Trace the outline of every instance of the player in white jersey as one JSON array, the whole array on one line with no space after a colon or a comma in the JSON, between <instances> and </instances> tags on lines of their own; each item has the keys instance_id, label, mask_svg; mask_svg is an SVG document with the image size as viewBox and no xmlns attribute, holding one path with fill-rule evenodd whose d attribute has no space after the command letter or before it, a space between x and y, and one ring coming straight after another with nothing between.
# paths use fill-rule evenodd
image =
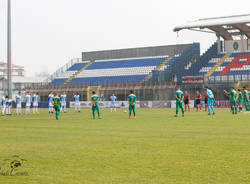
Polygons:
<instances>
[{"instance_id":1,"label":"player in white jersey","mask_svg":"<svg viewBox=\"0 0 250 184\"><path fill-rule=\"evenodd\" d=\"M62 94L61 95L61 112L63 109L65 114L67 110L66 109L67 96L65 92Z\"/></svg>"},{"instance_id":2,"label":"player in white jersey","mask_svg":"<svg viewBox=\"0 0 250 184\"><path fill-rule=\"evenodd\" d=\"M110 109L112 113L113 109L116 113L116 104L117 96L116 98L115 94L112 94L111 98L110 96L111 105Z\"/></svg>"},{"instance_id":3,"label":"player in white jersey","mask_svg":"<svg viewBox=\"0 0 250 184\"><path fill-rule=\"evenodd\" d=\"M33 99L33 115L35 113L39 113L38 108L39 94L40 93L34 93L33 97L32 101Z\"/></svg>"},{"instance_id":4,"label":"player in white jersey","mask_svg":"<svg viewBox=\"0 0 250 184\"><path fill-rule=\"evenodd\" d=\"M31 98L31 96L29 92L27 92L26 97L26 114L30 114Z\"/></svg>"},{"instance_id":5,"label":"player in white jersey","mask_svg":"<svg viewBox=\"0 0 250 184\"><path fill-rule=\"evenodd\" d=\"M20 91L16 97L16 113L17 115L21 115L22 100L21 93Z\"/></svg>"},{"instance_id":6,"label":"player in white jersey","mask_svg":"<svg viewBox=\"0 0 250 184\"><path fill-rule=\"evenodd\" d=\"M49 113L53 113L54 107L53 102L54 96L52 92L51 92L48 97L49 105Z\"/></svg>"},{"instance_id":7,"label":"player in white jersey","mask_svg":"<svg viewBox=\"0 0 250 184\"><path fill-rule=\"evenodd\" d=\"M75 96L74 94L75 106L75 112L78 112L76 111L80 112L80 96L78 92Z\"/></svg>"},{"instance_id":8,"label":"player in white jersey","mask_svg":"<svg viewBox=\"0 0 250 184\"><path fill-rule=\"evenodd\" d=\"M6 98L3 96L1 100L1 115L4 116L5 115L6 105Z\"/></svg>"}]
</instances>

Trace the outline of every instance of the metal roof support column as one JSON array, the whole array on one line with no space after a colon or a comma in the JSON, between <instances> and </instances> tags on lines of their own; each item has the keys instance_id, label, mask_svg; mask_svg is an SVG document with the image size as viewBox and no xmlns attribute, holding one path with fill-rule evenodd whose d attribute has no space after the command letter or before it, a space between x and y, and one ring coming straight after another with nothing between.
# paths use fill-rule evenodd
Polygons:
<instances>
[{"instance_id":1,"label":"metal roof support column","mask_svg":"<svg viewBox=\"0 0 250 184\"><path fill-rule=\"evenodd\" d=\"M220 36L221 35L217 34L217 40L218 50L218 54L222 53L221 52L221 51L220 48L221 50L221 45Z\"/></svg>"}]
</instances>

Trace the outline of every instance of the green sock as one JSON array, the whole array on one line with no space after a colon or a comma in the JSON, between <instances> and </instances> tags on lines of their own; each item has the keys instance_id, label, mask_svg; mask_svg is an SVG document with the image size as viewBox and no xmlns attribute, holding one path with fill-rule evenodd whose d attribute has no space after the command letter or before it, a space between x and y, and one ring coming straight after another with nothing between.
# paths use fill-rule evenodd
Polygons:
<instances>
[{"instance_id":1,"label":"green sock","mask_svg":"<svg viewBox=\"0 0 250 184\"><path fill-rule=\"evenodd\" d=\"M135 107L134 105L133 110L133 115L136 116Z\"/></svg>"},{"instance_id":2,"label":"green sock","mask_svg":"<svg viewBox=\"0 0 250 184\"><path fill-rule=\"evenodd\" d=\"M97 110L98 114L98 118L100 118L100 110L99 109Z\"/></svg>"},{"instance_id":3,"label":"green sock","mask_svg":"<svg viewBox=\"0 0 250 184\"><path fill-rule=\"evenodd\" d=\"M184 115L184 109L182 105L181 109L182 111L182 115Z\"/></svg>"},{"instance_id":4,"label":"green sock","mask_svg":"<svg viewBox=\"0 0 250 184\"><path fill-rule=\"evenodd\" d=\"M129 106L129 117L131 117L132 110L132 106L130 104Z\"/></svg>"},{"instance_id":5,"label":"green sock","mask_svg":"<svg viewBox=\"0 0 250 184\"><path fill-rule=\"evenodd\" d=\"M95 118L95 110L92 110L92 114L94 120Z\"/></svg>"},{"instance_id":6,"label":"green sock","mask_svg":"<svg viewBox=\"0 0 250 184\"><path fill-rule=\"evenodd\" d=\"M232 114L234 114L234 107L232 105L231 108Z\"/></svg>"},{"instance_id":7,"label":"green sock","mask_svg":"<svg viewBox=\"0 0 250 184\"><path fill-rule=\"evenodd\" d=\"M235 114L237 114L237 107L235 107Z\"/></svg>"}]
</instances>

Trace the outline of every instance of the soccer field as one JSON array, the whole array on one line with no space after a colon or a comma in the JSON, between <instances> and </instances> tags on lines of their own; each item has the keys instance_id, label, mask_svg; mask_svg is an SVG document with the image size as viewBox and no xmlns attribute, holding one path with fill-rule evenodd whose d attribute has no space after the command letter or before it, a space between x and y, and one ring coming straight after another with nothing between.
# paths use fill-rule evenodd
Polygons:
<instances>
[{"instance_id":1,"label":"soccer field","mask_svg":"<svg viewBox=\"0 0 250 184\"><path fill-rule=\"evenodd\" d=\"M84 110L80 113L76 113L71 110L67 113L62 115L58 121L52 115L48 114L48 110L42 110L39 115L0 117L0 165L1 169L0 184L130 184L169 184L173 183L184 184L206 184L210 183L229 184L250 183L250 114L243 113L233 116L228 109L216 109L216 116L209 116L204 112L197 112L193 111L185 114L185 117L174 117L175 109L137 109L137 119L128 119L128 114L121 109L112 113L107 109L102 109L102 120L91 120L90 110ZM25 159L19 167L12 172L13 176L4 175L4 171L8 170L8 162L21 159Z\"/></svg>"}]
</instances>

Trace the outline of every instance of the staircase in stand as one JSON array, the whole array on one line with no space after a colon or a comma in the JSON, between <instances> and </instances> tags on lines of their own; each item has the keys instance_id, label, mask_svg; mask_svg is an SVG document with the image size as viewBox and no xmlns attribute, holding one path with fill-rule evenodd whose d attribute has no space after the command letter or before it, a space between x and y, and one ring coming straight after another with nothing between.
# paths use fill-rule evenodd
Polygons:
<instances>
[{"instance_id":1,"label":"staircase in stand","mask_svg":"<svg viewBox=\"0 0 250 184\"><path fill-rule=\"evenodd\" d=\"M219 61L210 69L208 73L206 73L204 78L205 80L209 77L223 64L225 60L229 58L231 55L231 53L226 54L224 57L222 57L220 61Z\"/></svg>"},{"instance_id":2,"label":"staircase in stand","mask_svg":"<svg viewBox=\"0 0 250 184\"><path fill-rule=\"evenodd\" d=\"M90 62L78 71L75 73L64 82L64 86L65 85L67 84L79 74L91 65L93 62Z\"/></svg>"},{"instance_id":3,"label":"staircase in stand","mask_svg":"<svg viewBox=\"0 0 250 184\"><path fill-rule=\"evenodd\" d=\"M157 66L154 70L158 71L164 67L173 57L168 57L168 58L164 60L161 64ZM143 79L142 80L140 83L143 83L148 81L152 76L152 71Z\"/></svg>"}]
</instances>

